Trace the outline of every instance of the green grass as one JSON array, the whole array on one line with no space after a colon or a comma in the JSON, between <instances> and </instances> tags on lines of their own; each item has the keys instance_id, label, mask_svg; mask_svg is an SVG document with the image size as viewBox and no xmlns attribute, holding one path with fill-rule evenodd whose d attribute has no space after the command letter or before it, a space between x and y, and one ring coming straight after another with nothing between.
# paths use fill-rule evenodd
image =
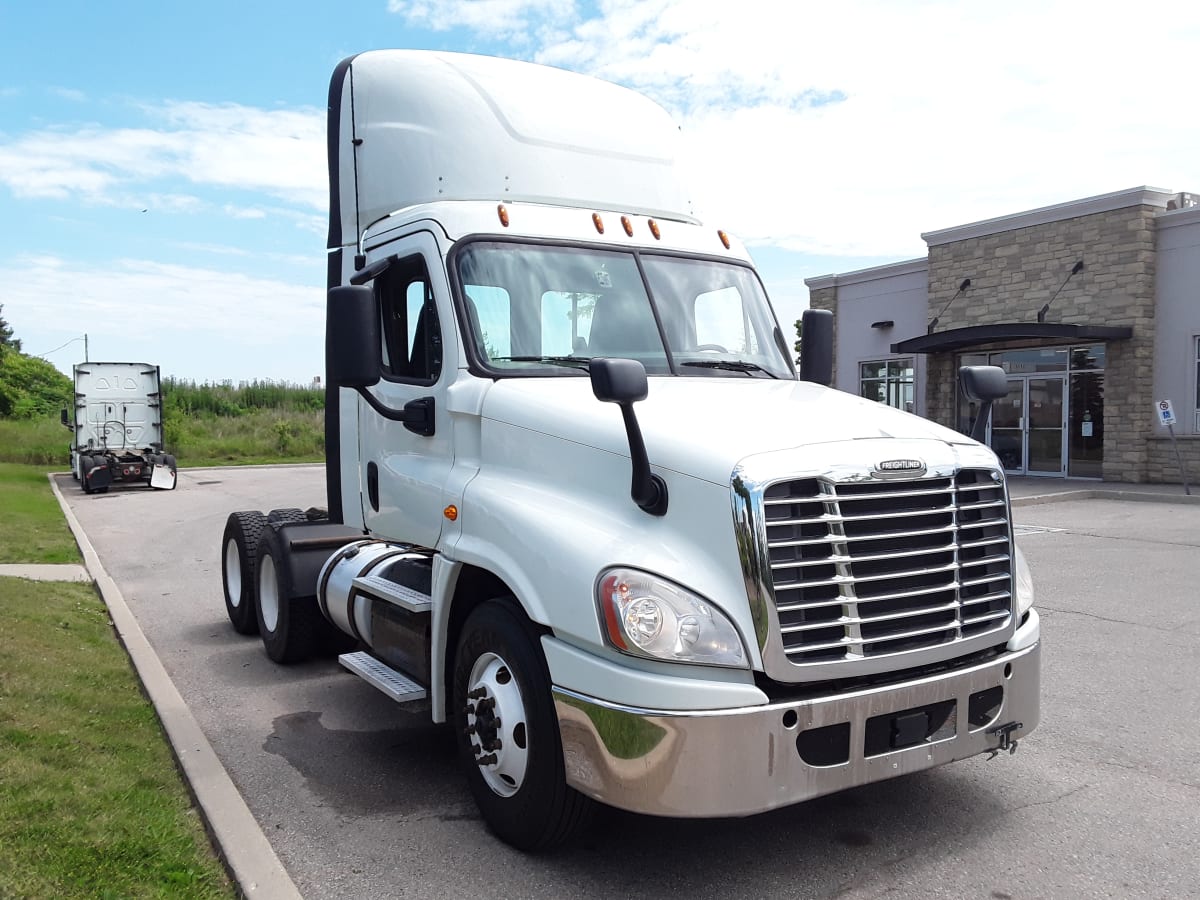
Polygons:
<instances>
[{"instance_id":1,"label":"green grass","mask_svg":"<svg viewBox=\"0 0 1200 900\"><path fill-rule=\"evenodd\" d=\"M55 418L33 419L0 419L0 462L34 465L67 467L72 433Z\"/></svg>"},{"instance_id":2,"label":"green grass","mask_svg":"<svg viewBox=\"0 0 1200 900\"><path fill-rule=\"evenodd\" d=\"M289 408L249 408L232 415L219 415L203 410L184 412L177 409L168 410L166 433L168 452L175 455L180 466L242 465L281 462L321 462L324 458L324 411L319 409ZM56 419L13 420L0 418L0 462L47 466L64 472L68 469L70 434Z\"/></svg>"},{"instance_id":3,"label":"green grass","mask_svg":"<svg viewBox=\"0 0 1200 900\"><path fill-rule=\"evenodd\" d=\"M73 537L64 520L58 504L51 490L47 476L48 467L0 463L0 496L4 513L0 517L0 563L79 563L81 559Z\"/></svg>"},{"instance_id":4,"label":"green grass","mask_svg":"<svg viewBox=\"0 0 1200 900\"><path fill-rule=\"evenodd\" d=\"M0 897L63 898L185 897L189 898L232 897L237 895L210 849L204 829L180 779L155 714L141 693L124 651L115 638L105 608L90 586L0 578L0 793Z\"/></svg>"},{"instance_id":5,"label":"green grass","mask_svg":"<svg viewBox=\"0 0 1200 900\"><path fill-rule=\"evenodd\" d=\"M167 421L168 449L176 456L179 466L192 466L286 462L319 461L324 460L324 412L309 410L254 409L235 416L220 416L204 413Z\"/></svg>"}]
</instances>

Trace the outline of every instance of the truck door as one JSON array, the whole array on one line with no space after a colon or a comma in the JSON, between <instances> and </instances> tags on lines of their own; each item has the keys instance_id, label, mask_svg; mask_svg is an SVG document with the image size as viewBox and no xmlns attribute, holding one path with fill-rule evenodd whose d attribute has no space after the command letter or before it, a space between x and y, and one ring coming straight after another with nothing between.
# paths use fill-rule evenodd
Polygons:
<instances>
[{"instance_id":1,"label":"truck door","mask_svg":"<svg viewBox=\"0 0 1200 900\"><path fill-rule=\"evenodd\" d=\"M436 548L443 520L443 492L453 460L450 423L444 399L457 365L449 292L437 242L430 232L420 232L379 248L386 255L397 259L373 282L382 318L383 370L380 382L369 389L384 406L400 411L410 404L426 405L432 411L432 434L420 434L407 424L385 418L359 398L360 484L364 521L370 533L392 540Z\"/></svg>"}]
</instances>

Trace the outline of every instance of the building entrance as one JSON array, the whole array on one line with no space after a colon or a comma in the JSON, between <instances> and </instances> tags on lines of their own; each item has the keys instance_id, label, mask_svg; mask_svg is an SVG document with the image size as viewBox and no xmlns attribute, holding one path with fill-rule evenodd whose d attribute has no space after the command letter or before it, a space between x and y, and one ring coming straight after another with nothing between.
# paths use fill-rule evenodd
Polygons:
<instances>
[{"instance_id":1,"label":"building entrance","mask_svg":"<svg viewBox=\"0 0 1200 900\"><path fill-rule=\"evenodd\" d=\"M1009 474L1063 476L1066 470L1064 433L1066 428L1065 376L1019 376L1009 378L1009 394L993 404L989 443Z\"/></svg>"},{"instance_id":2,"label":"building entrance","mask_svg":"<svg viewBox=\"0 0 1200 900\"><path fill-rule=\"evenodd\" d=\"M1105 344L1097 344L1079 347L1041 347L961 355L959 365L999 365L1008 375L1008 395L994 404L987 440L1008 473L1015 475L1102 478L1103 456ZM959 397L959 420L968 432L976 414L972 404Z\"/></svg>"}]
</instances>

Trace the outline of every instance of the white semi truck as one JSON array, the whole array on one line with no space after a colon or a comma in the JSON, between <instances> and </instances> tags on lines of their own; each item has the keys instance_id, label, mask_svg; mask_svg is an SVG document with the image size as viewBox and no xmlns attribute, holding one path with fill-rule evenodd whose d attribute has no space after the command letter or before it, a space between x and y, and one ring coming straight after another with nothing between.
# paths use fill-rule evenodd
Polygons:
<instances>
[{"instance_id":1,"label":"white semi truck","mask_svg":"<svg viewBox=\"0 0 1200 900\"><path fill-rule=\"evenodd\" d=\"M72 411L62 410L61 422L74 433L69 449L72 473L86 494L105 493L113 482L144 482L154 489L174 490L177 479L177 465L174 455L165 453L160 367L151 364L116 362L86 362L73 366L74 402Z\"/></svg>"},{"instance_id":2,"label":"white semi truck","mask_svg":"<svg viewBox=\"0 0 1200 900\"><path fill-rule=\"evenodd\" d=\"M577 831L596 801L637 812L680 817L743 816L991 751L1011 750L1039 721L1039 623L1028 572L1014 543L1006 481L995 455L977 441L915 416L831 389L832 323L827 313L807 313L799 377L749 254L730 234L697 220L674 158L678 129L662 109L637 93L574 73L507 60L435 52L373 51L343 61L330 86L326 445L328 510L231 513L222 539L225 606L237 631L260 633L269 657L287 663L347 642L341 663L400 702L418 702L455 731L464 774L489 828L526 851L550 847ZM986 406L1005 389L999 370L964 369L963 389Z\"/></svg>"}]
</instances>

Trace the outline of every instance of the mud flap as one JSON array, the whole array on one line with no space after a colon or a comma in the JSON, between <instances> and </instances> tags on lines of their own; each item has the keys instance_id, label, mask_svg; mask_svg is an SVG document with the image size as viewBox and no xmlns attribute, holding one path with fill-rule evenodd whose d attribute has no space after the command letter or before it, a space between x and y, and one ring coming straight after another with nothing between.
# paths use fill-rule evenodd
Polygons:
<instances>
[{"instance_id":1,"label":"mud flap","mask_svg":"<svg viewBox=\"0 0 1200 900\"><path fill-rule=\"evenodd\" d=\"M169 466L155 465L151 473L150 486L153 489L166 490L172 490L176 487L177 473L175 469Z\"/></svg>"}]
</instances>

